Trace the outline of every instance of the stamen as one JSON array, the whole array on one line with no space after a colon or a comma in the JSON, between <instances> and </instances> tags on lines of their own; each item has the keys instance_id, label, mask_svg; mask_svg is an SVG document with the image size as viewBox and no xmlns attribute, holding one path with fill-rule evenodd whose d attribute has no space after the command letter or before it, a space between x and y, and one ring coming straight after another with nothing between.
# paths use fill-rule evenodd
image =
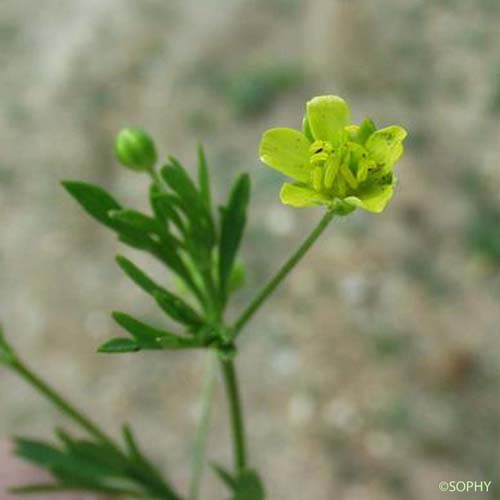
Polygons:
<instances>
[{"instance_id":1,"label":"stamen","mask_svg":"<svg viewBox=\"0 0 500 500\"><path fill-rule=\"evenodd\" d=\"M358 182L356 178L349 167L351 154L348 152L346 156L342 162L340 168L340 172L347 182L352 189L358 188Z\"/></svg>"},{"instance_id":2,"label":"stamen","mask_svg":"<svg viewBox=\"0 0 500 500\"><path fill-rule=\"evenodd\" d=\"M324 145L325 144L324 141L319 140L315 140L311 145L309 149L309 152L313 155L323 151Z\"/></svg>"},{"instance_id":3,"label":"stamen","mask_svg":"<svg viewBox=\"0 0 500 500\"><path fill-rule=\"evenodd\" d=\"M320 152L313 155L310 160L313 165L317 165L323 163L327 161L329 156L327 153L323 152Z\"/></svg>"},{"instance_id":4,"label":"stamen","mask_svg":"<svg viewBox=\"0 0 500 500\"><path fill-rule=\"evenodd\" d=\"M339 169L339 162L334 157L330 157L327 162L327 164L324 178L324 182L325 188L330 189L333 185Z\"/></svg>"},{"instance_id":5,"label":"stamen","mask_svg":"<svg viewBox=\"0 0 500 500\"><path fill-rule=\"evenodd\" d=\"M323 169L320 167L316 167L312 172L312 184L315 191L321 191L322 187L323 179Z\"/></svg>"},{"instance_id":6,"label":"stamen","mask_svg":"<svg viewBox=\"0 0 500 500\"><path fill-rule=\"evenodd\" d=\"M365 160L360 160L358 164L358 169L356 177L358 181L358 182L362 182L366 180L368 173L369 162Z\"/></svg>"},{"instance_id":7,"label":"stamen","mask_svg":"<svg viewBox=\"0 0 500 500\"><path fill-rule=\"evenodd\" d=\"M367 178L370 169L373 165L373 161L369 159L366 151L361 152L361 157L358 162L358 169L356 177L359 182L364 182Z\"/></svg>"},{"instance_id":8,"label":"stamen","mask_svg":"<svg viewBox=\"0 0 500 500\"><path fill-rule=\"evenodd\" d=\"M338 176L337 179L336 186L336 190L339 198L344 198L346 195L347 191L347 187L345 179L341 176Z\"/></svg>"}]
</instances>

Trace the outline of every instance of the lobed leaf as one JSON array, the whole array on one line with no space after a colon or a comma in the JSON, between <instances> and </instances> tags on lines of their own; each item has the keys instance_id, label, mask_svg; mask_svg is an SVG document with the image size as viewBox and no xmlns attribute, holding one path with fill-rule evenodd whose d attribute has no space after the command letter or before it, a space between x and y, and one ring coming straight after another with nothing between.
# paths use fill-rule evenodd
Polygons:
<instances>
[{"instance_id":1,"label":"lobed leaf","mask_svg":"<svg viewBox=\"0 0 500 500\"><path fill-rule=\"evenodd\" d=\"M203 321L200 317L190 306L177 296L165 290L158 290L153 293L153 295L157 303L162 310L173 319L188 326L195 328L199 328L203 323Z\"/></svg>"},{"instance_id":2,"label":"lobed leaf","mask_svg":"<svg viewBox=\"0 0 500 500\"><path fill-rule=\"evenodd\" d=\"M235 491L237 485L237 481L227 469L222 466L218 464L212 463L212 467L218 476L226 485L230 490Z\"/></svg>"},{"instance_id":3,"label":"lobed leaf","mask_svg":"<svg viewBox=\"0 0 500 500\"><path fill-rule=\"evenodd\" d=\"M237 479L237 483L234 492L236 493L231 500L264 500L265 494L263 484L255 470L246 470L241 473Z\"/></svg>"},{"instance_id":4,"label":"lobed leaf","mask_svg":"<svg viewBox=\"0 0 500 500\"><path fill-rule=\"evenodd\" d=\"M159 192L157 187L153 185L150 192L150 202L152 209L155 214L156 219L168 225L171 223L176 227L180 234L185 236L187 234L187 230L185 222L182 217L178 212L179 208L178 199L172 194Z\"/></svg>"},{"instance_id":5,"label":"lobed leaf","mask_svg":"<svg viewBox=\"0 0 500 500\"><path fill-rule=\"evenodd\" d=\"M184 349L197 348L201 347L199 342L191 338L187 338L175 336L166 336L158 338L158 342L161 348L168 350L179 350Z\"/></svg>"},{"instance_id":6,"label":"lobed leaf","mask_svg":"<svg viewBox=\"0 0 500 500\"><path fill-rule=\"evenodd\" d=\"M170 332L153 327L142 322L125 313L119 312L115 312L111 315L115 321L133 336L139 346L144 349L151 349L155 350L162 349L181 349L195 347L199 347L199 343L191 338L180 337Z\"/></svg>"},{"instance_id":7,"label":"lobed leaf","mask_svg":"<svg viewBox=\"0 0 500 500\"><path fill-rule=\"evenodd\" d=\"M195 295L202 304L203 302L203 295L199 288L191 270L179 255L176 247L172 247L166 243L164 244L158 245L153 248L152 253L178 276Z\"/></svg>"},{"instance_id":8,"label":"lobed leaf","mask_svg":"<svg viewBox=\"0 0 500 500\"><path fill-rule=\"evenodd\" d=\"M72 491L89 491L102 493L113 496L140 497L164 498L168 500L180 500L180 498L150 463L140 452L136 444L134 447L134 456L129 457L106 444L85 439L75 439L62 430L58 430L57 434L64 447L60 449L41 441L20 438L16 440L16 453L21 457L50 471L57 482L19 486L11 490L18 494L24 494ZM127 434L130 440L130 429Z\"/></svg>"},{"instance_id":9,"label":"lobed leaf","mask_svg":"<svg viewBox=\"0 0 500 500\"><path fill-rule=\"evenodd\" d=\"M85 211L95 219L118 233L119 240L128 245L134 248L151 251L154 246L154 243L146 232L114 218L111 214L122 209L121 205L108 193L100 187L92 184L76 181L63 181L62 185L68 192L80 205Z\"/></svg>"},{"instance_id":10,"label":"lobed leaf","mask_svg":"<svg viewBox=\"0 0 500 500\"><path fill-rule=\"evenodd\" d=\"M140 350L141 346L137 342L132 339L120 337L118 337L110 340L101 345L98 349L98 352L105 353L121 353L136 352Z\"/></svg>"},{"instance_id":11,"label":"lobed leaf","mask_svg":"<svg viewBox=\"0 0 500 500\"><path fill-rule=\"evenodd\" d=\"M200 144L198 147L198 180L201 197L208 211L211 212L211 201L210 180L208 167L205 154L203 147Z\"/></svg>"},{"instance_id":12,"label":"lobed leaf","mask_svg":"<svg viewBox=\"0 0 500 500\"><path fill-rule=\"evenodd\" d=\"M215 230L212 218L210 212L207 207L202 194L198 191L196 187L185 170L177 160L170 158L171 163L162 168L161 173L166 182L176 194L178 202L189 221L190 231L192 237L197 239L197 245L210 249L212 248L215 242Z\"/></svg>"},{"instance_id":13,"label":"lobed leaf","mask_svg":"<svg viewBox=\"0 0 500 500\"><path fill-rule=\"evenodd\" d=\"M128 424L124 424L122 427L122 432L127 448L130 457L137 461L143 461L143 457L132 431L132 430Z\"/></svg>"},{"instance_id":14,"label":"lobed leaf","mask_svg":"<svg viewBox=\"0 0 500 500\"><path fill-rule=\"evenodd\" d=\"M82 207L88 213L94 218L100 222L114 229L115 227L109 215L110 210L117 210L121 209L120 204L108 193L102 188L93 184L76 181L63 181L62 185L68 192Z\"/></svg>"},{"instance_id":15,"label":"lobed leaf","mask_svg":"<svg viewBox=\"0 0 500 500\"><path fill-rule=\"evenodd\" d=\"M219 477L223 481L233 494L230 500L264 500L265 496L264 488L261 480L256 471L251 469L242 470L237 476L231 473L221 466L213 463L212 466Z\"/></svg>"},{"instance_id":16,"label":"lobed leaf","mask_svg":"<svg viewBox=\"0 0 500 500\"><path fill-rule=\"evenodd\" d=\"M225 301L227 293L229 280L244 230L246 222L246 215L250 194L250 180L248 174L243 174L238 178L233 187L226 207L221 208L221 215L222 215L218 262L219 266L219 285L223 301Z\"/></svg>"},{"instance_id":17,"label":"lobed leaf","mask_svg":"<svg viewBox=\"0 0 500 500\"><path fill-rule=\"evenodd\" d=\"M140 321L125 313L119 312L113 312L112 315L113 319L123 328L134 337L140 347L147 349L160 349L157 339L160 337L173 335L172 333L155 328Z\"/></svg>"},{"instance_id":18,"label":"lobed leaf","mask_svg":"<svg viewBox=\"0 0 500 500\"><path fill-rule=\"evenodd\" d=\"M129 260L122 256L117 256L116 260L118 264L128 277L147 293L153 296L160 307L173 319L179 322L192 327L199 327L203 323L202 319L194 309L178 296L170 292L155 282L134 264Z\"/></svg>"},{"instance_id":19,"label":"lobed leaf","mask_svg":"<svg viewBox=\"0 0 500 500\"><path fill-rule=\"evenodd\" d=\"M116 470L111 471L102 462L97 462L94 460L84 459L71 452L66 453L42 441L19 438L16 441L16 454L26 460L51 470L54 475L60 478L71 478L72 482L78 482L88 484L99 484L101 477L108 475L117 475Z\"/></svg>"},{"instance_id":20,"label":"lobed leaf","mask_svg":"<svg viewBox=\"0 0 500 500\"><path fill-rule=\"evenodd\" d=\"M136 230L145 233L150 233L165 237L167 233L165 227L158 220L132 209L124 209L122 210L111 210L109 213L110 218L115 221L118 221L129 227L133 230Z\"/></svg>"}]
</instances>

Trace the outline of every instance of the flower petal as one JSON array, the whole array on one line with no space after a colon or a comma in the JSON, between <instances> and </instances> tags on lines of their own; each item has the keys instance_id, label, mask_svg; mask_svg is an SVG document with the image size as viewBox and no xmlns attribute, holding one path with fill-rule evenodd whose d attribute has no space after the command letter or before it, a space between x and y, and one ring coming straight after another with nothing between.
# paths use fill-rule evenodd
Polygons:
<instances>
[{"instance_id":1,"label":"flower petal","mask_svg":"<svg viewBox=\"0 0 500 500\"><path fill-rule=\"evenodd\" d=\"M300 132L296 130L287 128L274 128L266 131L261 139L259 155L262 162L280 172L302 182L308 182L310 178L310 155L309 151L310 143L306 137Z\"/></svg>"},{"instance_id":2,"label":"flower petal","mask_svg":"<svg viewBox=\"0 0 500 500\"><path fill-rule=\"evenodd\" d=\"M283 203L289 205L296 207L304 207L323 204L329 204L330 200L325 196L318 192L313 190L307 186L296 184L285 183L282 187L280 194L280 198Z\"/></svg>"},{"instance_id":3,"label":"flower petal","mask_svg":"<svg viewBox=\"0 0 500 500\"><path fill-rule=\"evenodd\" d=\"M311 143L314 142L314 138L311 131L309 123L307 118L307 114L305 114L303 120L302 124L302 128L303 132L306 137Z\"/></svg>"},{"instance_id":4,"label":"flower petal","mask_svg":"<svg viewBox=\"0 0 500 500\"><path fill-rule=\"evenodd\" d=\"M307 104L307 116L310 128L313 135L316 140L330 141L335 145L339 144L345 134L344 127L348 124L350 117L350 112L346 103L342 98L332 95L314 97Z\"/></svg>"},{"instance_id":5,"label":"flower petal","mask_svg":"<svg viewBox=\"0 0 500 500\"><path fill-rule=\"evenodd\" d=\"M371 135L366 142L366 148L372 158L381 169L381 174L383 175L390 172L393 167L403 153L403 141L407 135L406 130L398 126L391 126L378 130Z\"/></svg>"},{"instance_id":6,"label":"flower petal","mask_svg":"<svg viewBox=\"0 0 500 500\"><path fill-rule=\"evenodd\" d=\"M383 185L377 184L372 186L357 194L357 196L352 196L345 199L345 200L370 212L379 213L383 211L394 194L394 188L396 184L396 179L394 176L392 183Z\"/></svg>"}]
</instances>

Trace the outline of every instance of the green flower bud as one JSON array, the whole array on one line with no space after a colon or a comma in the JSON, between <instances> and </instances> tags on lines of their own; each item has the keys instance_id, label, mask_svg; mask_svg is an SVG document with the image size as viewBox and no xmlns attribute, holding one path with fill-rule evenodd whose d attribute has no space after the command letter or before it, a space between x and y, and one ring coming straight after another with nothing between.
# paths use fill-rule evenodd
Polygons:
<instances>
[{"instance_id":1,"label":"green flower bud","mask_svg":"<svg viewBox=\"0 0 500 500\"><path fill-rule=\"evenodd\" d=\"M116 139L115 146L115 151L116 157L120 163L126 167L136 171L147 171L154 167L157 160L157 155L155 146L153 141L149 134L143 130L138 128L125 128L120 131Z\"/></svg>"}]
</instances>

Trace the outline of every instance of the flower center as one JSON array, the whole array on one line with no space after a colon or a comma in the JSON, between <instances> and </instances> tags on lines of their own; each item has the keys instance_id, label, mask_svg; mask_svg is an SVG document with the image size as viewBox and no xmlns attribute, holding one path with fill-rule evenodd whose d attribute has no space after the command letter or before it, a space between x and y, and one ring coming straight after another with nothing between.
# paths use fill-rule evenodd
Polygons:
<instances>
[{"instance_id":1,"label":"flower center","mask_svg":"<svg viewBox=\"0 0 500 500\"><path fill-rule=\"evenodd\" d=\"M353 153L346 143L335 149L330 142L316 140L311 146L309 150L311 154L310 161L312 167L311 172L311 184L316 191L329 193L336 196L343 197L347 196L348 192L356 189L362 181L366 179L367 171L362 172L358 171L356 176L352 168L355 164Z\"/></svg>"}]
</instances>

